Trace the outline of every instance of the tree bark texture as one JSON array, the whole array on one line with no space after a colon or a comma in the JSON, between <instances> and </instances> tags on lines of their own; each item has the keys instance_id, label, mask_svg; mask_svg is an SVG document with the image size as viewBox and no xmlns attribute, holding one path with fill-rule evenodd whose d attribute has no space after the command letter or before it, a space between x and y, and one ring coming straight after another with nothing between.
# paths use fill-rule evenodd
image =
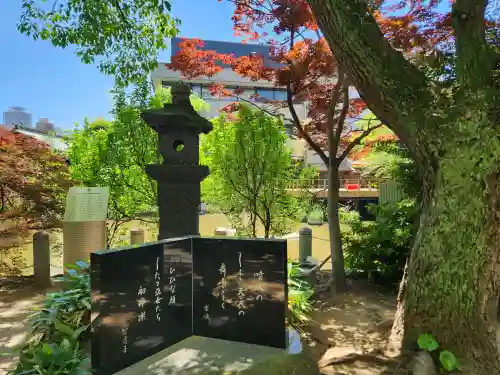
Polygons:
<instances>
[{"instance_id":1,"label":"tree bark texture","mask_svg":"<svg viewBox=\"0 0 500 375\"><path fill-rule=\"evenodd\" d=\"M339 209L339 190L340 186L339 173L339 168L335 158L330 158L328 173L328 196L327 201L328 223L330 242L330 249L332 265L332 274L333 278L332 286L335 288L334 293L343 293L346 289L346 280L344 264L344 259L341 239Z\"/></svg>"},{"instance_id":2,"label":"tree bark texture","mask_svg":"<svg viewBox=\"0 0 500 375\"><path fill-rule=\"evenodd\" d=\"M459 120L465 134L446 147L446 155L441 158L434 188L428 205L424 210L419 229L408 265L406 285L402 293L404 298L399 306L404 318L404 342L406 347L414 346L419 334L430 333L435 336L443 349L450 350L467 362L466 374L500 374L500 355L496 337L498 304L500 293L500 143L494 125L474 116L476 118ZM474 141L470 139L471 134L478 136Z\"/></svg>"},{"instance_id":3,"label":"tree bark texture","mask_svg":"<svg viewBox=\"0 0 500 375\"><path fill-rule=\"evenodd\" d=\"M346 282L345 268L340 228L339 206L340 196L339 190L340 184L339 168L342 160L337 157L339 151L341 135L345 125L345 119L349 106L349 100L348 87L343 69L339 68L338 79L333 92L332 99L328 113L329 123L327 135L328 137L328 184L327 205L328 223L330 243L330 252L332 264L332 281L331 285L333 293L341 293L345 292L347 287ZM340 95L343 95L343 104L339 116L336 120L333 117Z\"/></svg>"},{"instance_id":4,"label":"tree bark texture","mask_svg":"<svg viewBox=\"0 0 500 375\"><path fill-rule=\"evenodd\" d=\"M413 349L420 334L429 333L435 336L443 350L450 350L461 359L464 375L500 374L500 355L496 336L498 303L500 295L500 144L498 117L493 114L500 103L491 78L491 53L486 45L484 35L484 14L488 0L455 0L452 13L455 39L457 86L450 101L435 88L436 84L428 81L424 73L408 61L386 41L363 0L309 0L310 5L334 55L347 70L360 94L374 114L389 126L406 145L418 166L423 181L422 216L400 292L396 322L403 322L405 347Z\"/></svg>"}]
</instances>

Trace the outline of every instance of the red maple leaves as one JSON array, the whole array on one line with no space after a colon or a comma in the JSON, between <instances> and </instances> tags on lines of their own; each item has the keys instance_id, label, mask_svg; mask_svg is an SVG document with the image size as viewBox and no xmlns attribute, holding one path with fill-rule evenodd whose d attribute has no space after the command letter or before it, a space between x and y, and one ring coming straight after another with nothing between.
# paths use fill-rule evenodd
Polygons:
<instances>
[{"instance_id":1,"label":"red maple leaves","mask_svg":"<svg viewBox=\"0 0 500 375\"><path fill-rule=\"evenodd\" d=\"M305 137L309 144L314 142L324 148L328 127L340 126L338 120L355 120L366 108L364 102L355 96L352 87L346 104L346 89L349 85L349 77L345 77L341 94L336 93L336 83L341 75L338 63L318 29L313 15L306 0L227 0L235 5L233 16L235 34L244 37L244 40L264 42L269 46L270 57L274 64L267 63L268 57L253 55L239 57L202 49L203 45L199 39L185 40L180 43L180 52L167 64L168 68L181 72L188 79L203 77L213 78L226 67L230 66L238 75L252 81L264 81L273 83L277 88L286 89L287 101L264 100L254 95L253 102L266 102L278 109L288 107L291 112L291 121L298 130L299 136ZM417 53L431 50L439 43L447 41L451 35L447 14L438 12L439 0L410 0L392 1L374 0L372 12L382 31L395 47L406 52ZM290 103L308 102L308 120L301 124ZM239 101L238 90L229 90L218 84L214 84L211 89L212 95L232 97ZM347 137L353 130L346 125L343 137ZM224 107L225 111L236 110L237 104ZM274 31L270 37L269 30Z\"/></svg>"},{"instance_id":2,"label":"red maple leaves","mask_svg":"<svg viewBox=\"0 0 500 375\"><path fill-rule=\"evenodd\" d=\"M0 229L0 235L6 235L16 231L34 228L42 228L51 226L57 223L64 211L64 199L66 191L71 185L68 174L65 158L53 153L48 145L31 137L0 127L0 222L8 222L12 224L7 227Z\"/></svg>"},{"instance_id":3,"label":"red maple leaves","mask_svg":"<svg viewBox=\"0 0 500 375\"><path fill-rule=\"evenodd\" d=\"M207 51L199 49L204 46L203 41L196 39L185 39L180 45L181 49L178 54L172 57L171 62L168 66L172 68L177 68L182 71L184 76L191 79L203 76L212 77L223 69L220 65L220 63L232 64L233 60L232 56L219 54L214 51Z\"/></svg>"},{"instance_id":4,"label":"red maple leaves","mask_svg":"<svg viewBox=\"0 0 500 375\"><path fill-rule=\"evenodd\" d=\"M309 132L313 140L323 147L325 143L326 126L331 123L332 119L328 117L328 109L331 105L335 82L338 72L338 65L324 39L305 38L293 43L289 48L285 45L270 47L271 60L277 65L273 67L266 66L264 56L254 55L237 57L230 55L200 49L202 42L198 40L183 40L180 44L180 52L172 58L169 68L181 72L186 78L191 79L202 77L214 78L226 66L230 66L234 72L243 77L252 81L264 81L273 83L277 87L286 90L292 103L308 102L308 116L311 121L303 125L305 130ZM213 83L210 88L211 95L218 97L233 97L236 101L240 101L241 88L230 89L219 83ZM245 100L255 103L265 103L268 108L272 107L276 113L280 108L289 107L288 99L279 101L262 98L256 94ZM364 102L360 98L350 99L348 115L351 118L358 117L365 108ZM223 108L224 112L230 112L238 109L238 105L234 103ZM340 96L336 101L340 106L343 102ZM302 126L299 122L296 126Z\"/></svg>"}]
</instances>

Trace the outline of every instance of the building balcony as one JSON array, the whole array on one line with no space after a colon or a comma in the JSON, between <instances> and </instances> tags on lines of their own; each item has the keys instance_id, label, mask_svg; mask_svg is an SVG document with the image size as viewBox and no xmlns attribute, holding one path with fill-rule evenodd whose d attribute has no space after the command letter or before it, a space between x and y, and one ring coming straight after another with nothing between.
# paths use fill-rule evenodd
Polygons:
<instances>
[{"instance_id":1,"label":"building balcony","mask_svg":"<svg viewBox=\"0 0 500 375\"><path fill-rule=\"evenodd\" d=\"M355 198L379 198L379 189L380 181L359 178L357 179L341 179L340 183L341 187L339 190L340 198L346 199ZM313 179L304 181L298 180L294 181L287 190L291 194L295 196L299 196L305 193L309 193L314 195L318 198L326 198L328 194L328 179Z\"/></svg>"}]
</instances>

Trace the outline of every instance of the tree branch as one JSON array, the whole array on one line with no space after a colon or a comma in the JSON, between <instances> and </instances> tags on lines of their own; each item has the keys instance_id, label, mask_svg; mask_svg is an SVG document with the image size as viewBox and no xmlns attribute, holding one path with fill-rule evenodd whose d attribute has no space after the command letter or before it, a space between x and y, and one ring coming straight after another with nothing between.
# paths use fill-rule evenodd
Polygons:
<instances>
[{"instance_id":1,"label":"tree branch","mask_svg":"<svg viewBox=\"0 0 500 375\"><path fill-rule=\"evenodd\" d=\"M393 49L380 30L365 1L357 0L308 0L317 21L335 57L341 66L345 67L357 90L370 109L382 122L387 123L411 150L416 148L415 141L418 127L423 127L427 120L426 113L431 106L432 96L427 79L422 71L417 68L404 58L403 54Z\"/></svg>"},{"instance_id":2,"label":"tree branch","mask_svg":"<svg viewBox=\"0 0 500 375\"><path fill-rule=\"evenodd\" d=\"M474 89L491 87L493 81L492 77L493 67L493 54L488 45L485 35L485 13L488 0L456 0L452 8L452 23L455 36L455 40L457 76L459 81L463 86Z\"/></svg>"},{"instance_id":3,"label":"tree branch","mask_svg":"<svg viewBox=\"0 0 500 375\"><path fill-rule=\"evenodd\" d=\"M379 124L374 126L370 127L363 131L364 132L360 135L353 141L349 144L338 159L339 160L341 161L345 159L353 149L356 146L360 144L362 140L366 137L374 130L383 126L383 124Z\"/></svg>"},{"instance_id":4,"label":"tree branch","mask_svg":"<svg viewBox=\"0 0 500 375\"><path fill-rule=\"evenodd\" d=\"M293 105L292 92L290 82L287 85L287 97L288 107L292 116L293 123L299 134L308 144L320 157L327 167L329 159L321 148L310 136L303 128Z\"/></svg>"},{"instance_id":5,"label":"tree branch","mask_svg":"<svg viewBox=\"0 0 500 375\"><path fill-rule=\"evenodd\" d=\"M293 121L294 125L298 131L299 135L304 139L313 150L317 153L327 167L329 164L329 158L321 148L310 136L303 128L296 112L293 101L293 97L294 93L292 88L291 80L286 83L287 99L288 108L291 114ZM295 43L294 38L294 32L292 29L290 39L290 49L292 49Z\"/></svg>"},{"instance_id":6,"label":"tree branch","mask_svg":"<svg viewBox=\"0 0 500 375\"><path fill-rule=\"evenodd\" d=\"M340 67L338 73L338 78L333 90L331 101L328 108L327 115L327 120L330 124L331 127L333 127L333 121L338 102L339 99L342 92L342 89L344 85L345 77L343 70Z\"/></svg>"},{"instance_id":7,"label":"tree branch","mask_svg":"<svg viewBox=\"0 0 500 375\"><path fill-rule=\"evenodd\" d=\"M335 131L332 136L333 136L332 142L335 152L334 157L339 165L343 158L337 158L337 153L339 148L343 130L344 130L345 120L347 116L349 108L349 97L348 88L349 88L348 84L344 81L342 89L343 96L343 100L341 112L336 122L336 126Z\"/></svg>"},{"instance_id":8,"label":"tree branch","mask_svg":"<svg viewBox=\"0 0 500 375\"><path fill-rule=\"evenodd\" d=\"M273 112L270 110L266 108L260 106L256 103L240 97L236 95L236 98L240 101L242 101L253 106L262 111L266 113L271 116L276 117L283 117L283 120L286 120L290 122L294 122L291 119L287 118L286 118L280 113Z\"/></svg>"}]
</instances>

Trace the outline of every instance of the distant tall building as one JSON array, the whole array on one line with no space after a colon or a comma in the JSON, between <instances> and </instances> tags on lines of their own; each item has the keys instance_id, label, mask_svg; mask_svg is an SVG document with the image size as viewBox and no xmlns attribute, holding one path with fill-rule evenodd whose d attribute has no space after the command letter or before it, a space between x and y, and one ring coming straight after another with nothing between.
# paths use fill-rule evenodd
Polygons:
<instances>
[{"instance_id":1,"label":"distant tall building","mask_svg":"<svg viewBox=\"0 0 500 375\"><path fill-rule=\"evenodd\" d=\"M55 130L55 126L54 124L50 122L48 118L40 118L38 122L36 124L35 129L39 131L47 133L48 132L54 132Z\"/></svg>"},{"instance_id":2,"label":"distant tall building","mask_svg":"<svg viewBox=\"0 0 500 375\"><path fill-rule=\"evenodd\" d=\"M32 115L25 110L27 109L20 107L9 107L7 111L3 113L3 121L4 125L9 126L19 125L26 127L32 127Z\"/></svg>"}]
</instances>

